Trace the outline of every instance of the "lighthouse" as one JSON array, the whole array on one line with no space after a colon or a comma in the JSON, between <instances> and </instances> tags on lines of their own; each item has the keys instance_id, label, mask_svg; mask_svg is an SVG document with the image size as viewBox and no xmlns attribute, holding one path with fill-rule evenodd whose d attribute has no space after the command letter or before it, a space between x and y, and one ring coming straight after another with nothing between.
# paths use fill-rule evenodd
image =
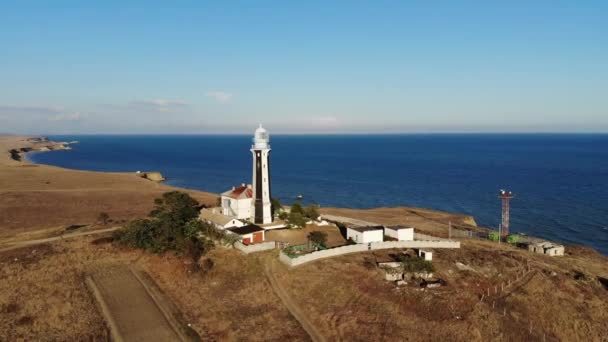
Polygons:
<instances>
[{"instance_id":1,"label":"lighthouse","mask_svg":"<svg viewBox=\"0 0 608 342\"><path fill-rule=\"evenodd\" d=\"M265 224L273 222L273 216L271 202L270 174L269 155L271 150L269 142L269 134L261 125L256 129L253 140L253 144L251 150L253 158L253 175L252 179L253 191L251 219L255 224Z\"/></svg>"}]
</instances>

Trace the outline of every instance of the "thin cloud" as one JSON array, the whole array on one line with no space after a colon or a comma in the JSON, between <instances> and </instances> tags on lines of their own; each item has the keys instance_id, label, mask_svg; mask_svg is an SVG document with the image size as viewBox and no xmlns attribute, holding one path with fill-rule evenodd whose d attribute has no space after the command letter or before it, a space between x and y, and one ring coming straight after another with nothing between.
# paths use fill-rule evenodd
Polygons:
<instances>
[{"instance_id":1,"label":"thin cloud","mask_svg":"<svg viewBox=\"0 0 608 342\"><path fill-rule=\"evenodd\" d=\"M220 91L211 91L206 93L206 96L212 98L216 101L220 103L224 103L228 102L232 99L233 95L234 94L226 92Z\"/></svg>"},{"instance_id":2,"label":"thin cloud","mask_svg":"<svg viewBox=\"0 0 608 342\"><path fill-rule=\"evenodd\" d=\"M74 112L72 113L64 113L58 114L49 118L49 121L78 121L84 118L85 117L78 112Z\"/></svg>"},{"instance_id":3,"label":"thin cloud","mask_svg":"<svg viewBox=\"0 0 608 342\"><path fill-rule=\"evenodd\" d=\"M0 113L6 116L10 116L14 115L17 116L25 114L50 115L54 115L62 113L65 109L63 107L47 106L30 106L28 105L22 106L0 105Z\"/></svg>"},{"instance_id":4,"label":"thin cloud","mask_svg":"<svg viewBox=\"0 0 608 342\"><path fill-rule=\"evenodd\" d=\"M27 105L23 106L18 106L0 105L0 117L8 118L12 118L16 120L31 119L35 118L50 121L79 121L85 117L79 112L68 110L60 106L31 106Z\"/></svg>"},{"instance_id":5,"label":"thin cloud","mask_svg":"<svg viewBox=\"0 0 608 342\"><path fill-rule=\"evenodd\" d=\"M182 109L189 106L188 104L182 101L165 99L152 99L150 100L134 101L129 103L128 106L130 109L141 110L149 110L161 112L171 112L175 110Z\"/></svg>"}]
</instances>

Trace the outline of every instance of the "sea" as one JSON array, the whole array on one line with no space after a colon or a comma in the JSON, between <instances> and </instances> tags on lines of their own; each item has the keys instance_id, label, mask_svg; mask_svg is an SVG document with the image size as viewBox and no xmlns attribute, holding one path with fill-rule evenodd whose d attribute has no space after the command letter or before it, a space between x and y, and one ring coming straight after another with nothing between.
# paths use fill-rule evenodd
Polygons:
<instances>
[{"instance_id":1,"label":"sea","mask_svg":"<svg viewBox=\"0 0 608 342\"><path fill-rule=\"evenodd\" d=\"M523 233L565 243L589 245L608 256L608 134L403 134L399 135L271 135L271 175L273 196L288 204L301 194L305 202L334 207L361 208L408 206L427 208L472 215L479 225L497 228L501 218L501 203L497 195L500 189L510 190L516 195L511 201L511 231ZM48 137L56 141L79 141L69 150L29 154L29 159L35 162L75 169L102 171L161 171L170 185L219 193L242 183L251 183L252 174L251 135L64 135Z\"/></svg>"}]
</instances>

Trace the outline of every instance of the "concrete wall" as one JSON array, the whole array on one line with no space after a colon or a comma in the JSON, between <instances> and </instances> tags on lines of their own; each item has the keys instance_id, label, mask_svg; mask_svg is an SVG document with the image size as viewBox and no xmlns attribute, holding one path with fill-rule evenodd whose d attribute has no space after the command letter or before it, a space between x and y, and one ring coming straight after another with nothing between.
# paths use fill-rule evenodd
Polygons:
<instances>
[{"instance_id":1,"label":"concrete wall","mask_svg":"<svg viewBox=\"0 0 608 342\"><path fill-rule=\"evenodd\" d=\"M266 242L249 245L245 245L240 242L236 242L234 245L235 248L247 254L264 251L268 250L275 249L276 244L275 241L268 241Z\"/></svg>"},{"instance_id":2,"label":"concrete wall","mask_svg":"<svg viewBox=\"0 0 608 342\"><path fill-rule=\"evenodd\" d=\"M377 242L365 244L358 244L339 247L310 253L293 259L282 252L280 254L280 260L291 267L300 265L317 260L347 254L371 250L375 250L397 248L460 248L460 241L442 240L440 241L395 241Z\"/></svg>"}]
</instances>

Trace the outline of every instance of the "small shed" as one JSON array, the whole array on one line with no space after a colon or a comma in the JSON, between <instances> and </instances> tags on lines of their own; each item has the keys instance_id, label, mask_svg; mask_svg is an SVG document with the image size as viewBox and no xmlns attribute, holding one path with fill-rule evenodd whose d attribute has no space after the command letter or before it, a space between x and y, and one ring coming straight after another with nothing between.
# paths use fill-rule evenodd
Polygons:
<instances>
[{"instance_id":1,"label":"small shed","mask_svg":"<svg viewBox=\"0 0 608 342\"><path fill-rule=\"evenodd\" d=\"M382 242L384 237L384 226L358 226L356 227L347 227L347 239L351 239L357 243L361 243Z\"/></svg>"},{"instance_id":2,"label":"small shed","mask_svg":"<svg viewBox=\"0 0 608 342\"><path fill-rule=\"evenodd\" d=\"M418 251L418 255L421 259L422 258L427 261L432 261L433 252L431 250L427 250L419 249Z\"/></svg>"},{"instance_id":3,"label":"small shed","mask_svg":"<svg viewBox=\"0 0 608 342\"><path fill-rule=\"evenodd\" d=\"M231 228L227 229L227 231L240 236L242 243L246 245L264 242L265 240L265 231L262 227L253 224L249 224L241 227Z\"/></svg>"},{"instance_id":4,"label":"small shed","mask_svg":"<svg viewBox=\"0 0 608 342\"><path fill-rule=\"evenodd\" d=\"M389 226L385 228L385 235L386 235L399 241L413 241L414 239L414 228L402 226Z\"/></svg>"},{"instance_id":5,"label":"small shed","mask_svg":"<svg viewBox=\"0 0 608 342\"><path fill-rule=\"evenodd\" d=\"M563 256L565 252L564 246L552 242L546 241L540 241L542 242L533 243L529 244L528 249L532 252L552 256Z\"/></svg>"}]
</instances>

